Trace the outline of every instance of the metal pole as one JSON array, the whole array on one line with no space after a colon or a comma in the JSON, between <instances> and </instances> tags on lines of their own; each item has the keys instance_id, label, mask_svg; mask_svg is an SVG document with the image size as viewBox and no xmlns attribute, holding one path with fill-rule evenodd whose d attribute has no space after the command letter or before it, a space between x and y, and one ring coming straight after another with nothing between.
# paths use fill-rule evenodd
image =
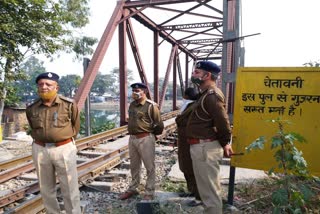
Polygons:
<instances>
[{"instance_id":1,"label":"metal pole","mask_svg":"<svg viewBox=\"0 0 320 214\"><path fill-rule=\"evenodd\" d=\"M241 0L223 0L223 10L224 14L223 21L224 26L223 39L227 40L231 38L235 38L239 37L240 13L240 4ZM240 61L239 56L240 58L240 40L238 39L233 42L232 49L228 49L229 42L225 43L223 47L222 68L225 75L224 77L231 76L231 74L235 74L239 65ZM222 89L225 90L224 92L228 93L228 105L231 104L228 110L231 121L229 122L233 123L233 115L234 91L234 87L236 83L235 76L236 75L232 75L232 79L228 78L227 81L223 77ZM229 177L228 202L229 205L233 205L234 192L235 178L236 169L234 166L230 165ZM230 62L232 60L233 64ZM232 8L230 6L231 4Z\"/></svg>"},{"instance_id":2,"label":"metal pole","mask_svg":"<svg viewBox=\"0 0 320 214\"><path fill-rule=\"evenodd\" d=\"M228 202L226 202L230 205L233 205L234 192L235 180L235 174L236 168L232 166L230 166L229 176L229 180L228 197Z\"/></svg>"},{"instance_id":3,"label":"metal pole","mask_svg":"<svg viewBox=\"0 0 320 214\"><path fill-rule=\"evenodd\" d=\"M85 112L84 110L85 114L85 136L90 136L91 134L91 129L90 106L90 93L89 93L86 99L85 104ZM90 61L90 59L86 58L84 58L83 61L83 65L84 73L85 73L89 65Z\"/></svg>"}]
</instances>

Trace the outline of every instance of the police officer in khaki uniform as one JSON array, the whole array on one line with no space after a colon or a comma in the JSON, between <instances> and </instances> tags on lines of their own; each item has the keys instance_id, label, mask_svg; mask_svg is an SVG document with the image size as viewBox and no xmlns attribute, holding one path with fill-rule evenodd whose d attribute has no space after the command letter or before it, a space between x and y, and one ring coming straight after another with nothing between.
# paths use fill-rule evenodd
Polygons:
<instances>
[{"instance_id":1,"label":"police officer in khaki uniform","mask_svg":"<svg viewBox=\"0 0 320 214\"><path fill-rule=\"evenodd\" d=\"M196 206L202 204L199 202L201 199L197 187L193 169L192 165L192 161L190 153L190 146L187 142L186 132L186 128L189 117L193 109L194 103L197 98L197 92L195 88L188 87L184 92L183 99L183 103L180 110L181 112L175 119L178 129L177 128L178 134L178 161L180 170L182 171L186 180L187 186L189 193L182 193L178 195L181 197L187 197L194 196L197 201L193 201L189 202L189 206Z\"/></svg>"},{"instance_id":2,"label":"police officer in khaki uniform","mask_svg":"<svg viewBox=\"0 0 320 214\"><path fill-rule=\"evenodd\" d=\"M67 214L80 214L80 199L76 159L77 159L77 149L75 145L74 140L78 133L80 128L80 121L79 112L76 104L70 99L57 94L59 88L58 83L59 75L50 72L40 74L36 79L36 82L40 99L37 100L27 108L26 112L28 121L31 128L31 135L33 139L32 152L33 162L36 169L39 182L41 196L45 207L48 214L56 214L61 212L57 199L56 186L56 174L59 181L64 203L64 207Z\"/></svg>"},{"instance_id":3,"label":"police officer in khaki uniform","mask_svg":"<svg viewBox=\"0 0 320 214\"><path fill-rule=\"evenodd\" d=\"M231 139L231 130L228 117L225 108L225 99L223 94L220 89L217 88L216 83L217 76L221 69L214 63L209 61L200 61L196 63L195 69L192 74L191 81L195 84L199 86L200 92L200 96L197 101L188 121L187 128L187 141L190 145L190 151L197 185L204 207L204 213L209 214L221 214L223 209L221 195L219 173L219 161L223 156L230 157L233 153L231 145L229 143Z\"/></svg>"},{"instance_id":4,"label":"police officer in khaki uniform","mask_svg":"<svg viewBox=\"0 0 320 214\"><path fill-rule=\"evenodd\" d=\"M128 131L130 135L129 142L129 147L130 165L132 180L128 190L119 196L121 200L127 199L137 194L138 194L137 188L140 183L141 162L143 162L147 172L147 178L145 188L144 200L152 200L154 195L155 187L155 135L158 135L162 133L164 127L159 110L156 103L146 98L147 86L142 83L135 83L131 85L132 91L132 97L134 101L130 103L129 110Z\"/></svg>"}]
</instances>

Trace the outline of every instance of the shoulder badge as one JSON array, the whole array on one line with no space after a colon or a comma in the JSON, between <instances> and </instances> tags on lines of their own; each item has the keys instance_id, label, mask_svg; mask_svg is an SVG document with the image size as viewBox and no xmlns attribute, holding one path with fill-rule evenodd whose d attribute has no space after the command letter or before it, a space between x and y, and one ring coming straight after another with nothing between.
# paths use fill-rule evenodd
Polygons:
<instances>
[{"instance_id":1,"label":"shoulder badge","mask_svg":"<svg viewBox=\"0 0 320 214\"><path fill-rule=\"evenodd\" d=\"M68 102L74 102L74 100L70 98L60 95L59 94L60 99L61 99Z\"/></svg>"},{"instance_id":2,"label":"shoulder badge","mask_svg":"<svg viewBox=\"0 0 320 214\"><path fill-rule=\"evenodd\" d=\"M159 105L157 103L149 99L146 100L146 101L151 104L154 105Z\"/></svg>"},{"instance_id":3,"label":"shoulder badge","mask_svg":"<svg viewBox=\"0 0 320 214\"><path fill-rule=\"evenodd\" d=\"M209 89L207 93L208 95L213 94L215 94L220 101L224 102L225 100L225 99L224 95L220 89L216 88L214 89Z\"/></svg>"},{"instance_id":4,"label":"shoulder badge","mask_svg":"<svg viewBox=\"0 0 320 214\"><path fill-rule=\"evenodd\" d=\"M215 90L213 89L209 89L207 93L210 94L214 94L215 92Z\"/></svg>"},{"instance_id":5,"label":"shoulder badge","mask_svg":"<svg viewBox=\"0 0 320 214\"><path fill-rule=\"evenodd\" d=\"M42 99L38 98L34 101L34 102L29 104L27 107L30 107L37 103Z\"/></svg>"}]
</instances>

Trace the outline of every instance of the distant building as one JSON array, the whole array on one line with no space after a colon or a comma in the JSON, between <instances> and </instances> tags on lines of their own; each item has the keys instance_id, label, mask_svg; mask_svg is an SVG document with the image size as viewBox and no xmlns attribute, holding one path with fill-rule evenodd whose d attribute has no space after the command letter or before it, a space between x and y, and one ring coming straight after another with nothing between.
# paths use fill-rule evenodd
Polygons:
<instances>
[{"instance_id":1,"label":"distant building","mask_svg":"<svg viewBox=\"0 0 320 214\"><path fill-rule=\"evenodd\" d=\"M26 116L26 108L18 107L5 107L3 111L2 120L2 136L5 137L9 137L16 132L25 131L26 127L28 124L28 122Z\"/></svg>"}]
</instances>

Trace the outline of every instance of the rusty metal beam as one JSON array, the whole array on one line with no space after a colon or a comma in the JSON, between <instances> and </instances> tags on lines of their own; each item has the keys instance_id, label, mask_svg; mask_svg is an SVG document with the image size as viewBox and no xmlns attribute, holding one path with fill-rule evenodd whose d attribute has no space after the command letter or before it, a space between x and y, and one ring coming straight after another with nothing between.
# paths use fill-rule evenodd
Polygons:
<instances>
[{"instance_id":1,"label":"rusty metal beam","mask_svg":"<svg viewBox=\"0 0 320 214\"><path fill-rule=\"evenodd\" d=\"M205 14L201 14L193 12L187 12L180 10L169 8L163 7L153 6L149 6L149 8L153 8L155 9L168 11L173 12L180 13L185 12L185 14L189 15L202 17L206 18L215 19L221 20L224 18L213 16L212 16Z\"/></svg>"},{"instance_id":2,"label":"rusty metal beam","mask_svg":"<svg viewBox=\"0 0 320 214\"><path fill-rule=\"evenodd\" d=\"M162 30L161 29L161 28L146 16L144 14L140 13L137 14L132 17L134 18L139 22L143 24L150 29L154 31L158 31L160 36L173 45L177 45L180 50L188 54L194 58L196 57L196 56L181 44L179 44L177 40L171 36L166 32ZM134 13L135 9L133 8L129 10L132 10Z\"/></svg>"},{"instance_id":3,"label":"rusty metal beam","mask_svg":"<svg viewBox=\"0 0 320 214\"><path fill-rule=\"evenodd\" d=\"M194 44L195 46L199 46L197 47L189 50L195 51L193 50L197 50L202 48L207 47L209 48L213 46L213 47L217 48L218 47L222 48L223 47L221 43L211 43L207 44Z\"/></svg>"},{"instance_id":4,"label":"rusty metal beam","mask_svg":"<svg viewBox=\"0 0 320 214\"><path fill-rule=\"evenodd\" d=\"M219 48L215 48L213 49L201 49L197 50L197 49L192 50L193 52L198 53L205 53L216 54L220 54L222 53L222 49L221 48L217 49Z\"/></svg>"},{"instance_id":5,"label":"rusty metal beam","mask_svg":"<svg viewBox=\"0 0 320 214\"><path fill-rule=\"evenodd\" d=\"M240 8L241 0L223 0L224 22L223 36L224 40L229 42L223 43L223 51L222 70L223 68L222 77L222 89L226 97L227 105L227 110L230 117L230 123L233 124L234 101L235 79L231 80L227 77L231 74L235 74L239 65L240 67L240 43L238 39L234 41L230 40L230 39L239 37L239 32ZM228 200L228 204L233 205L234 194L235 176L235 171L236 171L234 166L230 166L229 179Z\"/></svg>"},{"instance_id":6,"label":"rusty metal beam","mask_svg":"<svg viewBox=\"0 0 320 214\"><path fill-rule=\"evenodd\" d=\"M129 19L130 18L134 15L141 12L145 9L149 7L147 6L145 6L141 8L132 13L131 13L124 17L120 20L119 20L117 24L118 24L124 21Z\"/></svg>"},{"instance_id":7,"label":"rusty metal beam","mask_svg":"<svg viewBox=\"0 0 320 214\"><path fill-rule=\"evenodd\" d=\"M119 36L119 77L120 87L119 85L120 91L120 126L126 125L127 123L127 115L128 103L127 99L128 95L127 88L127 58L126 37L126 33L127 31L126 26L127 28L126 22L128 21L123 21L125 22L121 22L118 26ZM126 16L129 12L128 10L123 10L123 16Z\"/></svg>"},{"instance_id":8,"label":"rusty metal beam","mask_svg":"<svg viewBox=\"0 0 320 214\"><path fill-rule=\"evenodd\" d=\"M193 37L197 35L202 34L215 29L216 28L209 28L211 29L207 29L200 32L196 32L191 35L178 39L180 40L178 41ZM217 35L215 36L219 36L221 35Z\"/></svg>"},{"instance_id":9,"label":"rusty metal beam","mask_svg":"<svg viewBox=\"0 0 320 214\"><path fill-rule=\"evenodd\" d=\"M215 28L222 27L222 22L204 22L202 23L191 23L187 24L171 25L162 26L161 28L165 30L171 30L186 29L203 28L209 28L207 27Z\"/></svg>"},{"instance_id":10,"label":"rusty metal beam","mask_svg":"<svg viewBox=\"0 0 320 214\"><path fill-rule=\"evenodd\" d=\"M127 32L129 43L130 41L132 51L136 64L140 77L141 81L147 85L148 91L147 97L152 100L152 93L150 89L144 67L142 61L142 59L140 55L139 48L137 44L135 36L131 22L130 18L128 21L127 19Z\"/></svg>"},{"instance_id":11,"label":"rusty metal beam","mask_svg":"<svg viewBox=\"0 0 320 214\"><path fill-rule=\"evenodd\" d=\"M170 58L169 56L169 61L167 67L165 78L163 83L162 92L161 94L159 106L160 110L162 109L163 102L165 98L165 94L167 89L169 78L170 73L171 71L172 65L174 58L175 55L177 51L178 47L177 45L173 45L171 51Z\"/></svg>"},{"instance_id":12,"label":"rusty metal beam","mask_svg":"<svg viewBox=\"0 0 320 214\"><path fill-rule=\"evenodd\" d=\"M223 58L220 56L209 56L209 57L206 55L201 56L203 55L199 56L198 56L197 60L220 60Z\"/></svg>"},{"instance_id":13,"label":"rusty metal beam","mask_svg":"<svg viewBox=\"0 0 320 214\"><path fill-rule=\"evenodd\" d=\"M110 43L114 32L117 26L116 23L120 20L122 13L124 2L124 0L120 0L122 1L118 1L114 11L98 45L95 51L87 70L85 73L83 78L75 95L75 100L77 103L79 110L83 108L85 101L90 91L92 85L94 81L103 59Z\"/></svg>"},{"instance_id":14,"label":"rusty metal beam","mask_svg":"<svg viewBox=\"0 0 320 214\"><path fill-rule=\"evenodd\" d=\"M198 2L195 0L142 0L138 1L128 1L125 3L125 7L127 8L136 7L142 7L146 5L155 5L172 4L184 3L191 2Z\"/></svg>"},{"instance_id":15,"label":"rusty metal beam","mask_svg":"<svg viewBox=\"0 0 320 214\"><path fill-rule=\"evenodd\" d=\"M178 73L180 85L181 94L183 95L184 89L184 85L183 81L182 72L180 60L179 53L178 55L177 53L176 58L177 65L176 65Z\"/></svg>"},{"instance_id":16,"label":"rusty metal beam","mask_svg":"<svg viewBox=\"0 0 320 214\"><path fill-rule=\"evenodd\" d=\"M192 33L211 36L221 37L222 35L220 32L219 34L215 33L201 32L200 32L192 30L176 29L178 30L174 30L176 31L188 33ZM179 41L181 40L180 38ZM212 30L211 28L210 30Z\"/></svg>"},{"instance_id":17,"label":"rusty metal beam","mask_svg":"<svg viewBox=\"0 0 320 214\"><path fill-rule=\"evenodd\" d=\"M179 43L184 44L194 44L209 43L221 43L222 39L223 38L214 38L212 39L204 39L188 40L180 40Z\"/></svg>"},{"instance_id":18,"label":"rusty metal beam","mask_svg":"<svg viewBox=\"0 0 320 214\"><path fill-rule=\"evenodd\" d=\"M174 55L173 66L173 78L172 99L173 103L172 101L172 110L176 110L177 108L177 79L177 51L176 51Z\"/></svg>"},{"instance_id":19,"label":"rusty metal beam","mask_svg":"<svg viewBox=\"0 0 320 214\"><path fill-rule=\"evenodd\" d=\"M205 3L200 3L202 4L206 7L222 15L223 15L223 11L220 10L214 7L212 7L212 6L207 4L207 2L203 2Z\"/></svg>"},{"instance_id":20,"label":"rusty metal beam","mask_svg":"<svg viewBox=\"0 0 320 214\"><path fill-rule=\"evenodd\" d=\"M167 20L160 24L161 27L163 25L170 22L171 21L172 21L177 18L185 14L186 13L191 11L199 7L203 4L207 3L208 2L212 0L205 0L203 3L199 2L198 2L199 4L190 8L187 10L186 10L179 14Z\"/></svg>"},{"instance_id":21,"label":"rusty metal beam","mask_svg":"<svg viewBox=\"0 0 320 214\"><path fill-rule=\"evenodd\" d=\"M159 33L158 31L154 31L153 51L154 55L154 73L153 71L154 79L154 101L157 103L159 103L159 48L158 44L159 40Z\"/></svg>"},{"instance_id":22,"label":"rusty metal beam","mask_svg":"<svg viewBox=\"0 0 320 214\"><path fill-rule=\"evenodd\" d=\"M186 53L185 66L185 86L184 90L189 87L188 81L189 77L189 58L187 54Z\"/></svg>"}]
</instances>

